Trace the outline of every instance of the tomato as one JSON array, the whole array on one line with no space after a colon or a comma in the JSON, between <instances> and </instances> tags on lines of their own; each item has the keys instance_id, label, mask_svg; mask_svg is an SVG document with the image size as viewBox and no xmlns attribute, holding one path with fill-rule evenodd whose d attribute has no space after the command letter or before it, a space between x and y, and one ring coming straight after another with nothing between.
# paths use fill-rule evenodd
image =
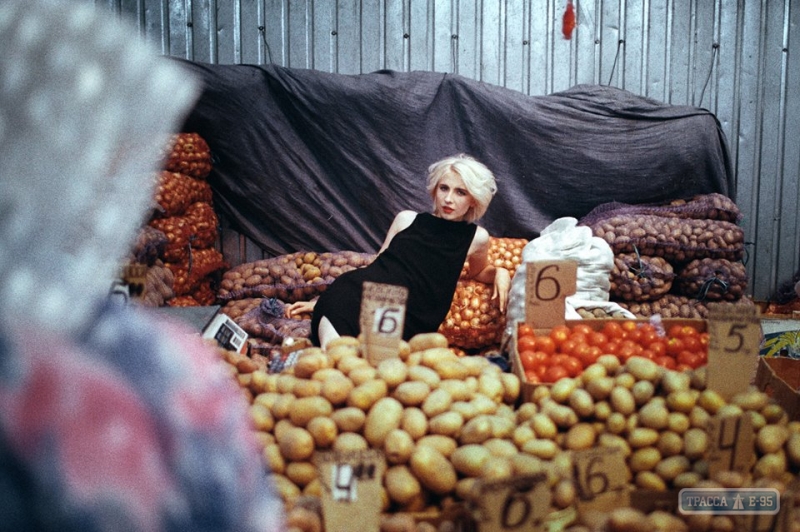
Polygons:
<instances>
[{"instance_id":1,"label":"tomato","mask_svg":"<svg viewBox=\"0 0 800 532\"><path fill-rule=\"evenodd\" d=\"M709 334L708 332L704 332L699 334L699 338L701 346L706 350L709 344Z\"/></svg>"},{"instance_id":2,"label":"tomato","mask_svg":"<svg viewBox=\"0 0 800 532\"><path fill-rule=\"evenodd\" d=\"M616 354L617 357L623 362L627 361L630 358L636 354L634 346L631 344L626 344L623 342L620 346Z\"/></svg>"},{"instance_id":3,"label":"tomato","mask_svg":"<svg viewBox=\"0 0 800 532\"><path fill-rule=\"evenodd\" d=\"M676 359L678 364L684 364L694 369L698 368L701 364L701 360L699 356L694 353L689 351L683 350L677 355Z\"/></svg>"},{"instance_id":4,"label":"tomato","mask_svg":"<svg viewBox=\"0 0 800 532\"><path fill-rule=\"evenodd\" d=\"M598 331L594 331L588 335L587 339L587 343L591 346L596 346L604 349L608 342L608 338L606 334Z\"/></svg>"},{"instance_id":5,"label":"tomato","mask_svg":"<svg viewBox=\"0 0 800 532\"><path fill-rule=\"evenodd\" d=\"M530 325L525 323L521 323L518 327L518 337L525 336L535 335L535 329Z\"/></svg>"},{"instance_id":6,"label":"tomato","mask_svg":"<svg viewBox=\"0 0 800 532\"><path fill-rule=\"evenodd\" d=\"M595 330L591 326L585 323L576 323L572 325L571 330L573 334L577 333L582 334L586 336L590 335Z\"/></svg>"},{"instance_id":7,"label":"tomato","mask_svg":"<svg viewBox=\"0 0 800 532\"><path fill-rule=\"evenodd\" d=\"M669 338L680 338L682 335L682 326L677 324L675 324L670 326L667 332Z\"/></svg>"},{"instance_id":8,"label":"tomato","mask_svg":"<svg viewBox=\"0 0 800 532\"><path fill-rule=\"evenodd\" d=\"M563 366L557 365L553 365L548 367L543 377L542 376L542 381L548 383L554 383L561 379L569 376L568 372Z\"/></svg>"},{"instance_id":9,"label":"tomato","mask_svg":"<svg viewBox=\"0 0 800 532\"><path fill-rule=\"evenodd\" d=\"M625 320L621 323L621 327L625 335L637 329L637 324L635 321L629 320Z\"/></svg>"},{"instance_id":10,"label":"tomato","mask_svg":"<svg viewBox=\"0 0 800 532\"><path fill-rule=\"evenodd\" d=\"M584 368L590 365L595 363L600 356L605 353L597 346L589 346L587 353L582 353L579 359L582 364Z\"/></svg>"},{"instance_id":11,"label":"tomato","mask_svg":"<svg viewBox=\"0 0 800 532\"><path fill-rule=\"evenodd\" d=\"M684 345L683 341L679 338L675 337L671 337L667 342L666 347L667 354L675 356L684 350Z\"/></svg>"},{"instance_id":12,"label":"tomato","mask_svg":"<svg viewBox=\"0 0 800 532\"><path fill-rule=\"evenodd\" d=\"M583 360L588 358L591 352L591 346L585 343L576 344L575 348L567 355L572 356L580 360Z\"/></svg>"},{"instance_id":13,"label":"tomato","mask_svg":"<svg viewBox=\"0 0 800 532\"><path fill-rule=\"evenodd\" d=\"M641 330L641 336L639 340L641 344L645 346L649 346L652 344L661 340L660 336L656 330L650 326L652 328L645 330Z\"/></svg>"},{"instance_id":14,"label":"tomato","mask_svg":"<svg viewBox=\"0 0 800 532\"><path fill-rule=\"evenodd\" d=\"M578 344L586 344L588 341L588 334L581 332L573 332L569 335L569 340L571 340Z\"/></svg>"},{"instance_id":15,"label":"tomato","mask_svg":"<svg viewBox=\"0 0 800 532\"><path fill-rule=\"evenodd\" d=\"M554 340L549 336L536 336L535 341L536 351L541 351L548 354L553 354L556 350L556 345Z\"/></svg>"},{"instance_id":16,"label":"tomato","mask_svg":"<svg viewBox=\"0 0 800 532\"><path fill-rule=\"evenodd\" d=\"M619 338L614 338L609 340L605 347L603 354L615 354L618 352L621 341Z\"/></svg>"},{"instance_id":17,"label":"tomato","mask_svg":"<svg viewBox=\"0 0 800 532\"><path fill-rule=\"evenodd\" d=\"M517 349L520 354L524 351L534 351L536 348L536 336L526 335L517 338Z\"/></svg>"},{"instance_id":18,"label":"tomato","mask_svg":"<svg viewBox=\"0 0 800 532\"><path fill-rule=\"evenodd\" d=\"M691 335L689 336L682 336L681 340L685 349L693 352L700 351L702 348L699 337L698 335Z\"/></svg>"},{"instance_id":19,"label":"tomato","mask_svg":"<svg viewBox=\"0 0 800 532\"><path fill-rule=\"evenodd\" d=\"M665 355L663 356L658 356L653 360L659 365L668 369L674 370L677 368L677 364L676 359L670 356Z\"/></svg>"},{"instance_id":20,"label":"tomato","mask_svg":"<svg viewBox=\"0 0 800 532\"><path fill-rule=\"evenodd\" d=\"M549 361L550 365L563 365L564 361L568 359L570 355L562 353L559 353L552 356Z\"/></svg>"},{"instance_id":21,"label":"tomato","mask_svg":"<svg viewBox=\"0 0 800 532\"><path fill-rule=\"evenodd\" d=\"M680 331L680 335L682 338L695 337L699 336L699 331L694 327L690 325L684 325Z\"/></svg>"},{"instance_id":22,"label":"tomato","mask_svg":"<svg viewBox=\"0 0 800 532\"><path fill-rule=\"evenodd\" d=\"M657 341L648 345L648 349L655 353L657 357L661 356L665 356L667 354L666 343L665 339L661 338Z\"/></svg>"},{"instance_id":23,"label":"tomato","mask_svg":"<svg viewBox=\"0 0 800 532\"><path fill-rule=\"evenodd\" d=\"M537 384L541 382L541 380L538 374L537 374L533 371L527 371L526 370L525 375L527 382Z\"/></svg>"},{"instance_id":24,"label":"tomato","mask_svg":"<svg viewBox=\"0 0 800 532\"><path fill-rule=\"evenodd\" d=\"M557 347L559 346L569 338L570 333L570 329L565 325L557 325L551 329L549 335L553 340Z\"/></svg>"},{"instance_id":25,"label":"tomato","mask_svg":"<svg viewBox=\"0 0 800 532\"><path fill-rule=\"evenodd\" d=\"M622 337L624 333L622 326L618 321L613 320L609 320L603 325L602 332L610 339L618 339Z\"/></svg>"},{"instance_id":26,"label":"tomato","mask_svg":"<svg viewBox=\"0 0 800 532\"><path fill-rule=\"evenodd\" d=\"M579 344L579 343L571 339L567 339L562 343L558 347L557 352L564 354L573 354L574 351Z\"/></svg>"},{"instance_id":27,"label":"tomato","mask_svg":"<svg viewBox=\"0 0 800 532\"><path fill-rule=\"evenodd\" d=\"M675 369L677 371L682 372L691 370L694 369L685 364L682 364L678 363Z\"/></svg>"},{"instance_id":28,"label":"tomato","mask_svg":"<svg viewBox=\"0 0 800 532\"><path fill-rule=\"evenodd\" d=\"M523 368L526 372L535 368L536 366L536 360L535 358L536 352L532 350L525 350L519 352L519 359L521 364Z\"/></svg>"},{"instance_id":29,"label":"tomato","mask_svg":"<svg viewBox=\"0 0 800 532\"><path fill-rule=\"evenodd\" d=\"M576 358L568 355L560 365L565 368L567 372L570 377L576 377L582 373L584 366L581 361Z\"/></svg>"}]
</instances>

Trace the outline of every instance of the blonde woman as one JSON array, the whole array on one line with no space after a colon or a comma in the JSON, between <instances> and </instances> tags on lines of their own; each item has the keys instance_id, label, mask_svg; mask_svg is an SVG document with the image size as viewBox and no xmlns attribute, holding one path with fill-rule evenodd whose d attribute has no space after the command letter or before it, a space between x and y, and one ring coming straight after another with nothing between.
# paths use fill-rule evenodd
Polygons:
<instances>
[{"instance_id":1,"label":"blonde woman","mask_svg":"<svg viewBox=\"0 0 800 532\"><path fill-rule=\"evenodd\" d=\"M432 213L419 213L407 210L397 214L374 261L368 266L348 272L338 277L316 301L295 303L286 307L287 316L292 317L303 312L312 312L311 339L314 344L323 347L332 339L341 336L358 336L362 289L364 281L404 286L409 290L403 336L406 340L419 333L436 331L447 315L464 263L468 261L470 278L494 286L493 298L497 298L501 310L505 311L510 282L509 271L491 265L488 254L491 235L476 223L486 211L497 189L494 175L487 167L468 155L460 154L436 162L429 167L427 189L433 201Z\"/></svg>"}]
</instances>

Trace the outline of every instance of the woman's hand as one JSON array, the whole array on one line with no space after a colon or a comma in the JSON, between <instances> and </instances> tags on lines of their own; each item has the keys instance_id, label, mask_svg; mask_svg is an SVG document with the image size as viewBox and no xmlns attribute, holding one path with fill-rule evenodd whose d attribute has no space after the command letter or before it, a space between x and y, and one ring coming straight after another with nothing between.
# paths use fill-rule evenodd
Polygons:
<instances>
[{"instance_id":1,"label":"woman's hand","mask_svg":"<svg viewBox=\"0 0 800 532\"><path fill-rule=\"evenodd\" d=\"M492 299L498 298L499 306L501 312L505 313L508 300L508 296L510 289L511 279L510 272L504 268L498 267L495 271Z\"/></svg>"},{"instance_id":2,"label":"woman's hand","mask_svg":"<svg viewBox=\"0 0 800 532\"><path fill-rule=\"evenodd\" d=\"M297 319L299 315L312 313L316 304L316 300L312 301L298 301L284 306L285 317L288 318Z\"/></svg>"}]
</instances>

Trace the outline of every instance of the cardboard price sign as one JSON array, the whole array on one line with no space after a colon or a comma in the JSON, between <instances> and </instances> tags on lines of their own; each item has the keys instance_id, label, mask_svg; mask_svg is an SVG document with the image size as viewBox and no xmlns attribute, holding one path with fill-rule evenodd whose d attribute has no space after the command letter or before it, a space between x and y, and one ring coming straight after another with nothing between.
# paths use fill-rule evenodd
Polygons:
<instances>
[{"instance_id":1,"label":"cardboard price sign","mask_svg":"<svg viewBox=\"0 0 800 532\"><path fill-rule=\"evenodd\" d=\"M726 399L749 387L752 375L748 368L755 369L760 350L761 326L757 308L740 305L729 305L709 304L709 337L707 379L708 388L716 391Z\"/></svg>"},{"instance_id":2,"label":"cardboard price sign","mask_svg":"<svg viewBox=\"0 0 800 532\"><path fill-rule=\"evenodd\" d=\"M317 466L322 484L322 492L321 497L325 530L329 532L350 532L356 528L361 532L378 532L380 528L380 515L382 504L381 490L382 480L386 465L382 452L378 450L366 450L349 452L324 452L316 454L314 460ZM357 528L354 522L354 516L357 516Z\"/></svg>"},{"instance_id":3,"label":"cardboard price sign","mask_svg":"<svg viewBox=\"0 0 800 532\"><path fill-rule=\"evenodd\" d=\"M365 340L365 346L366 358L374 365L385 359L399 356L399 347L402 337L405 319L408 291L407 287L369 282L363 284L362 301L360 312L360 328Z\"/></svg>"},{"instance_id":4,"label":"cardboard price sign","mask_svg":"<svg viewBox=\"0 0 800 532\"><path fill-rule=\"evenodd\" d=\"M554 260L552 261L535 261L526 263L525 296L525 315L527 323L538 329L549 329L565 322L565 298L575 293L577 282L577 265L576 261Z\"/></svg>"},{"instance_id":5,"label":"cardboard price sign","mask_svg":"<svg viewBox=\"0 0 800 532\"><path fill-rule=\"evenodd\" d=\"M478 527L476 532L523 531L535 531L544 530L544 522L551 510L551 500L552 494L545 474L535 474L497 481L486 482L482 481L478 484L480 506L477 513L476 520Z\"/></svg>"},{"instance_id":6,"label":"cardboard price sign","mask_svg":"<svg viewBox=\"0 0 800 532\"><path fill-rule=\"evenodd\" d=\"M578 495L578 511L595 510L607 511L616 507L629 506L630 500L626 477L627 465L621 449L617 448L597 448L573 452L573 469Z\"/></svg>"},{"instance_id":7,"label":"cardboard price sign","mask_svg":"<svg viewBox=\"0 0 800 532\"><path fill-rule=\"evenodd\" d=\"M755 460L754 451L754 431L752 419L749 415L739 415L710 420L709 430L710 448L707 457L710 478L714 478L717 473L723 471L734 471L748 474Z\"/></svg>"}]
</instances>

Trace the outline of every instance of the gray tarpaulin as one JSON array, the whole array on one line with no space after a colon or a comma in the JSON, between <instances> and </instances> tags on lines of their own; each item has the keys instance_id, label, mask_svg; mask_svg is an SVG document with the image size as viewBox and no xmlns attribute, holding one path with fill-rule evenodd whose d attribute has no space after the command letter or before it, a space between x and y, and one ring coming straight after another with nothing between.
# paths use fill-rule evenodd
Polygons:
<instances>
[{"instance_id":1,"label":"gray tarpaulin","mask_svg":"<svg viewBox=\"0 0 800 532\"><path fill-rule=\"evenodd\" d=\"M532 238L557 217L581 217L603 202L656 203L715 191L733 198L733 175L724 135L715 116L704 108L672 106L608 86L578 85L566 91L544 96L528 96L516 91L445 73L380 71L361 75L345 75L267 65L216 65L176 60L201 77L205 90L184 126L184 131L199 133L210 144L215 166L209 178L215 193L215 207L239 229L272 256L302 250L376 252L395 214L402 209L429 210L431 202L425 190L426 169L434 161L461 151L473 155L494 171L500 188L482 223L494 236Z\"/></svg>"}]
</instances>

